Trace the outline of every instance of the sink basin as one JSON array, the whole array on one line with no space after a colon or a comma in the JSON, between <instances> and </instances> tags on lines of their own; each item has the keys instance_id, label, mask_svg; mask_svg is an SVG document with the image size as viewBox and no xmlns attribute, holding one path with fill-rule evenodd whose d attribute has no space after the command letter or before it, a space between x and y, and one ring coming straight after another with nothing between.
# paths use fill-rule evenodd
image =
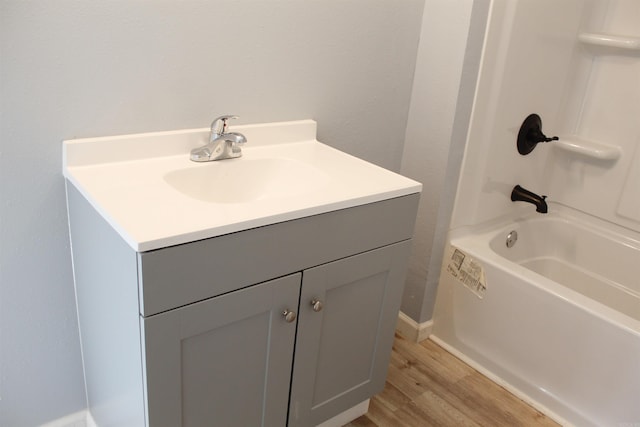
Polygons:
<instances>
[{"instance_id":1,"label":"sink basin","mask_svg":"<svg viewBox=\"0 0 640 427\"><path fill-rule=\"evenodd\" d=\"M241 158L203 163L195 163L190 167L172 171L164 175L164 180L175 189L183 194L198 200L213 203L246 203L273 198L281 198L294 197L314 191L327 185L330 177L324 172L311 165L296 160L283 158L269 158L249 159Z\"/></svg>"},{"instance_id":2,"label":"sink basin","mask_svg":"<svg viewBox=\"0 0 640 427\"><path fill-rule=\"evenodd\" d=\"M231 129L243 133L249 142L242 147L243 157L202 163L189 161L189 151L208 142L210 128L71 140L63 141L63 172L68 184L74 186L135 251L143 252L338 210L420 192L421 184L323 144L316 139L316 123L311 120L235 126Z\"/></svg>"}]
</instances>

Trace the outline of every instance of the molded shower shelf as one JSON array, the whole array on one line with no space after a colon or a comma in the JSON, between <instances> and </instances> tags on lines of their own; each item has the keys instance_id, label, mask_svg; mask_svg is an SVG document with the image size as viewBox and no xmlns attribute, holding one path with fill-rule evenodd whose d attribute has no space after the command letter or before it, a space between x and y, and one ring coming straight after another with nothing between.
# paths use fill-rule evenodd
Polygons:
<instances>
[{"instance_id":1,"label":"molded shower shelf","mask_svg":"<svg viewBox=\"0 0 640 427\"><path fill-rule=\"evenodd\" d=\"M640 50L640 37L629 36L625 36L603 33L581 33L579 36L579 40L584 43L587 44L612 48L631 50Z\"/></svg>"},{"instance_id":2,"label":"molded shower shelf","mask_svg":"<svg viewBox=\"0 0 640 427\"><path fill-rule=\"evenodd\" d=\"M573 135L562 137L554 143L555 146L565 151L576 153L592 158L602 160L617 160L620 156L621 152L619 147L594 141L586 140Z\"/></svg>"}]
</instances>

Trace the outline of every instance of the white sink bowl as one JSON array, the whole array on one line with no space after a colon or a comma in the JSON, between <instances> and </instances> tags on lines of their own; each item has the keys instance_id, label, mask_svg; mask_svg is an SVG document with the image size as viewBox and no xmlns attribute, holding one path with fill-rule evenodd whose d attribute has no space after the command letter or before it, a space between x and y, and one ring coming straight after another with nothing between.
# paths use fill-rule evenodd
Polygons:
<instances>
[{"instance_id":1,"label":"white sink bowl","mask_svg":"<svg viewBox=\"0 0 640 427\"><path fill-rule=\"evenodd\" d=\"M247 203L266 199L289 198L307 194L328 185L330 178L326 173L312 165L294 159L278 158L267 158L249 159L239 158L193 164L188 167L171 171L164 175L164 180L175 189L183 194L198 200L211 203Z\"/></svg>"},{"instance_id":2,"label":"white sink bowl","mask_svg":"<svg viewBox=\"0 0 640 427\"><path fill-rule=\"evenodd\" d=\"M66 178L119 233L135 251L147 251L350 207L420 192L422 186L414 181L334 149L315 140L316 122L309 120L292 122L238 126L232 129L244 134L248 141L240 158L201 163L189 161L189 150L206 144L210 129L185 130L63 141L63 171Z\"/></svg>"}]
</instances>

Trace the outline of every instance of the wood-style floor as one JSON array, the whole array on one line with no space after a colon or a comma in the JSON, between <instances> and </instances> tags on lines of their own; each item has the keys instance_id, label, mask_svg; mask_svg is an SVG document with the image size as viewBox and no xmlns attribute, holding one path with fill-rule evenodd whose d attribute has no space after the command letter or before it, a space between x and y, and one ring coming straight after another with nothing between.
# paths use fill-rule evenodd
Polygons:
<instances>
[{"instance_id":1,"label":"wood-style floor","mask_svg":"<svg viewBox=\"0 0 640 427\"><path fill-rule=\"evenodd\" d=\"M509 427L520 426L559 426L556 423L458 359L430 340L426 340L421 343L412 343L396 333L386 386L383 392L371 399L368 413L348 424L349 427L381 427L474 426Z\"/></svg>"}]
</instances>

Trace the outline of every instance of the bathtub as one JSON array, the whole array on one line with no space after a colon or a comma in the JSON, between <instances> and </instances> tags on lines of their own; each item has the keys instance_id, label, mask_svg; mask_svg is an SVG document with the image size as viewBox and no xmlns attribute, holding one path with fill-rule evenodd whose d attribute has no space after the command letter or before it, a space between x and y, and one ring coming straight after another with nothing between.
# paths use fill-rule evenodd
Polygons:
<instances>
[{"instance_id":1,"label":"bathtub","mask_svg":"<svg viewBox=\"0 0 640 427\"><path fill-rule=\"evenodd\" d=\"M476 228L453 230L450 234L450 247L445 254L437 298L432 339L523 399L564 425L632 427L640 427L640 239L637 233L566 210L546 215L538 214ZM476 270L476 281L458 273L463 258ZM518 238L511 247L506 247L507 236L515 231Z\"/></svg>"}]
</instances>

